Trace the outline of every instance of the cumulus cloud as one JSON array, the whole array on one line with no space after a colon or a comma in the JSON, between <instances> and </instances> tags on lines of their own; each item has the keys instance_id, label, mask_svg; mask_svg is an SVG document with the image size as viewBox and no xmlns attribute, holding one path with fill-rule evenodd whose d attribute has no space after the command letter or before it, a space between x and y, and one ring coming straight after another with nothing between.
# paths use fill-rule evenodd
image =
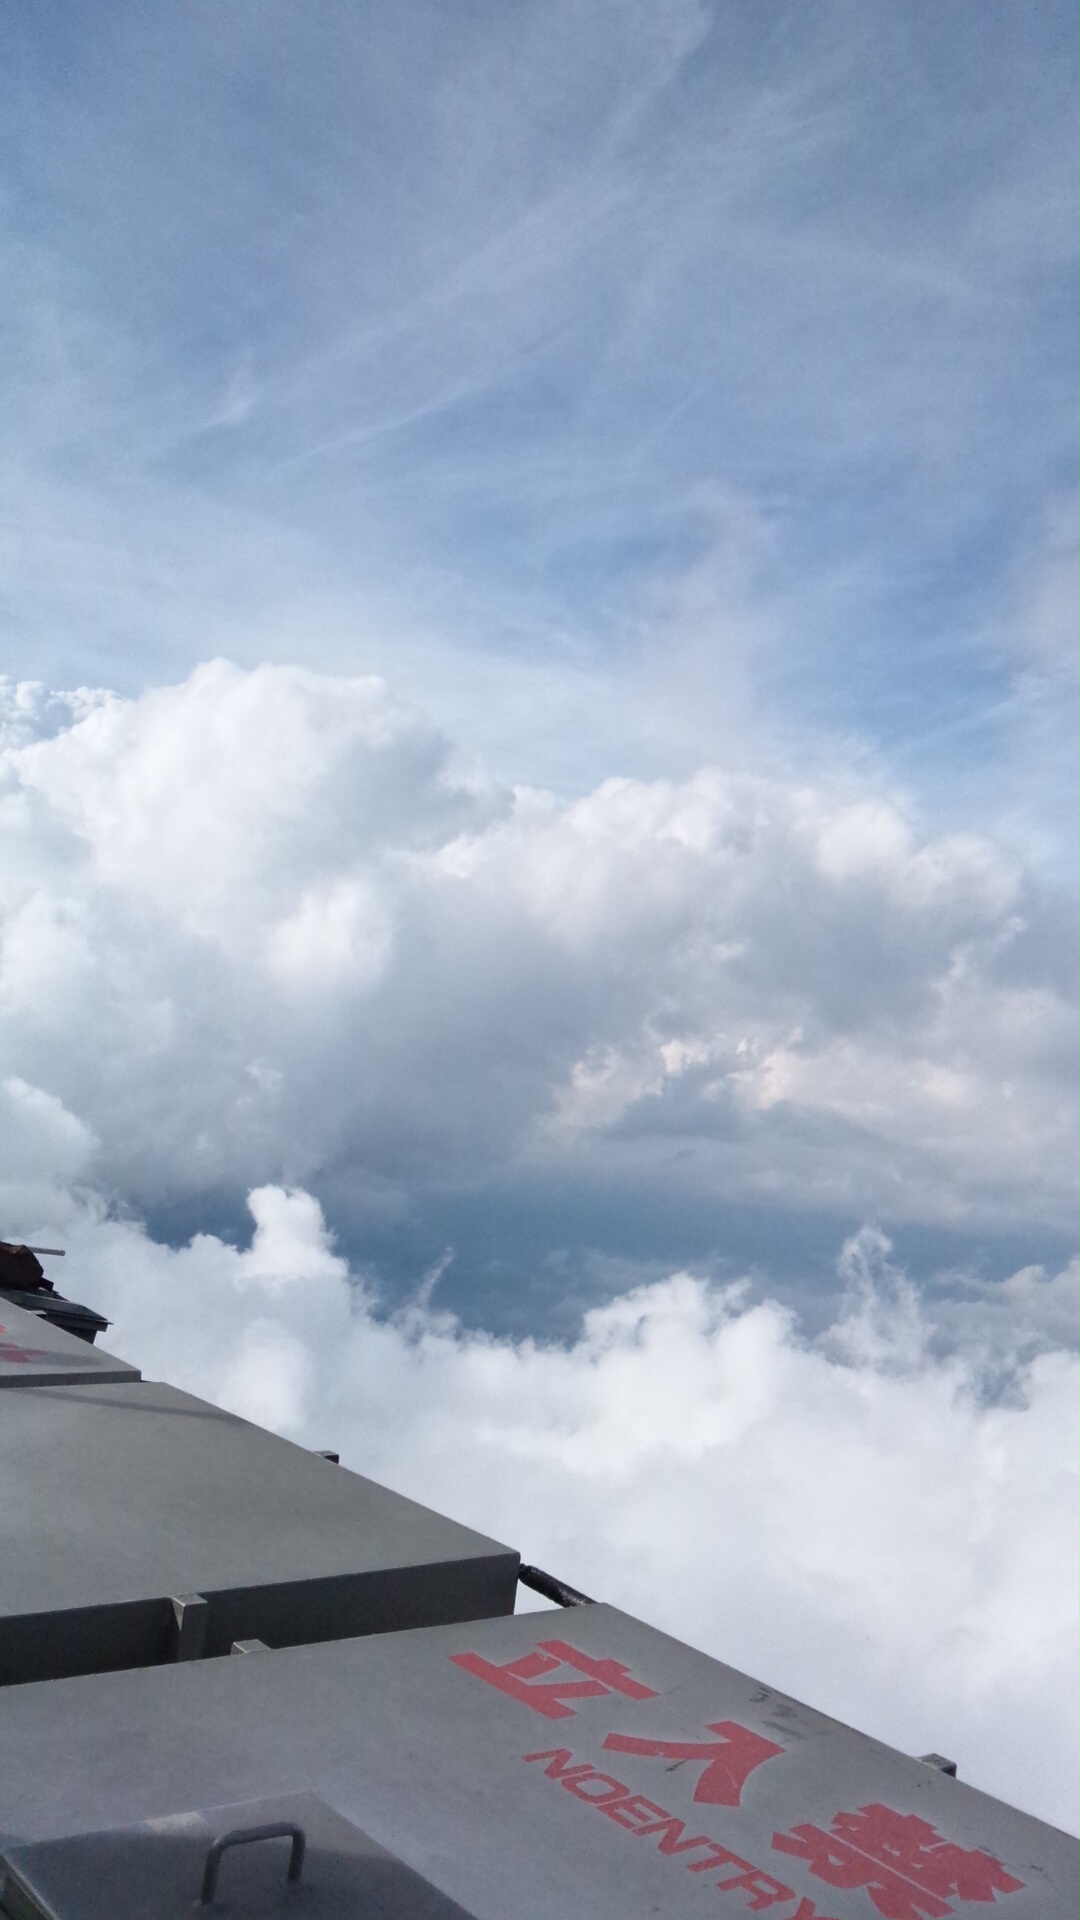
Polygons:
<instances>
[{"instance_id":1,"label":"cumulus cloud","mask_svg":"<svg viewBox=\"0 0 1080 1920\"><path fill-rule=\"evenodd\" d=\"M1072 983L1067 918L1016 857L986 836L924 832L901 796L834 781L814 786L708 768L680 782L612 778L576 798L490 782L423 715L396 702L381 681L215 662L135 700L9 686L0 791L0 1061L3 1071L61 1100L95 1136L90 1168L97 1185L134 1207L276 1181L317 1187L329 1172L407 1199L426 1186L571 1168L602 1186L662 1182L667 1190L913 1221L1069 1227L1073 1181Z\"/></svg>"},{"instance_id":2,"label":"cumulus cloud","mask_svg":"<svg viewBox=\"0 0 1080 1920\"><path fill-rule=\"evenodd\" d=\"M926 833L901 797L869 787L704 769L682 781L612 778L576 797L494 783L379 681L215 662L137 699L12 687L0 775L0 1129L13 1146L0 1177L6 1231L69 1247L64 1281L113 1320L112 1345L136 1363L511 1541L534 1561L912 1751L954 1750L966 1777L1059 1821L1068 1820L1073 1763L1075 1272L1046 1273L1031 1259L1002 1285L960 1272L931 1308L892 1257L888 1221L1005 1223L1019 1238L1068 1215L1073 1175L1070 978L1062 914L1014 855L986 836ZM720 1286L664 1263L610 1274L606 1297L563 1345L469 1329L440 1308L436 1273L402 1306L337 1251L318 1192L334 1176L382 1206L462 1183L592 1180L598 1190L767 1201L797 1221L837 1200L866 1225L835 1250L839 1307L812 1331L760 1283ZM251 1245L206 1231L173 1248L142 1225L146 1207L179 1194L197 1215L222 1189L250 1196Z\"/></svg>"},{"instance_id":3,"label":"cumulus cloud","mask_svg":"<svg viewBox=\"0 0 1080 1920\"><path fill-rule=\"evenodd\" d=\"M1041 1260L1075 1230L1074 908L1053 891L1073 749L1060 696L1074 651L1075 507L1057 500L1071 416L1074 102L1060 10L1030 9L1003 37L951 10L935 63L900 10L793 11L762 64L758 9L570 4L461 25L436 6L330 11L311 37L297 7L146 17L99 40L21 32L8 108L22 154L0 292L10 289L9 644L56 686L123 674L123 692L3 684L0 724L0 1232L69 1244L72 1289L107 1308L131 1357L520 1541L530 1555L913 1749L955 1746L964 1772L1060 1818L1070 1775L1062 1554L1073 1518L1064 1445L1076 1281ZM414 1245L446 1246L455 1203L494 1213L546 1212L531 1301L552 1297L580 1253L607 1294L564 1348L470 1332L439 1312L435 1272L404 1310L369 1245L380 1222L418 1222ZM896 1243L992 1245L998 1283L958 1270L929 1306L892 1254ZM703 1218L717 1273L758 1268L744 1293L674 1270L674 1218ZM804 1325L770 1297L763 1229L778 1220L803 1272ZM893 753L945 815L1006 823L982 834L938 829L866 761ZM351 668L386 662L441 726ZM838 1262L839 1307L822 1307L824 1243ZM499 782L460 752L457 733L487 744ZM243 657L192 668L192 638ZM251 1246L228 1243L250 1193ZM252 662L298 656L339 673ZM926 193L928 100L937 135ZM758 1224L732 1249L738 1210Z\"/></svg>"},{"instance_id":4,"label":"cumulus cloud","mask_svg":"<svg viewBox=\"0 0 1080 1920\"><path fill-rule=\"evenodd\" d=\"M519 1547L527 1558L910 1752L949 1751L965 1778L1061 1825L1074 1825L1076 1743L1076 1355L1057 1340L1063 1314L1075 1321L1076 1274L1022 1273L953 1329L936 1325L874 1228L853 1237L839 1257L846 1295L836 1324L812 1341L780 1305L679 1272L588 1313L579 1337L563 1347L469 1332L433 1305L430 1288L388 1318L335 1251L311 1195L267 1185L249 1195L255 1237L243 1252L205 1234L178 1251L153 1242L138 1223L107 1218L99 1200L56 1179L47 1224L63 1229L81 1289L114 1319L108 1344L143 1367L308 1445L338 1448L345 1463Z\"/></svg>"}]
</instances>

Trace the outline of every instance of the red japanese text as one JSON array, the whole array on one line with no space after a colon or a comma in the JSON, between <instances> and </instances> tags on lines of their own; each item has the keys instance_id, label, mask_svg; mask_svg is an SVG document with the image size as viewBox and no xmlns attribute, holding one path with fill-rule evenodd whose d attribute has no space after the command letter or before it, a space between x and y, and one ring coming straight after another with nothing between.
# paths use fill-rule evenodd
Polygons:
<instances>
[{"instance_id":1,"label":"red japanese text","mask_svg":"<svg viewBox=\"0 0 1080 1920\"><path fill-rule=\"evenodd\" d=\"M967 1850L944 1840L930 1823L916 1816L899 1814L877 1803L852 1812L839 1812L833 1819L828 1832L810 1824L796 1825L789 1834L774 1833L773 1848L805 1860L812 1875L839 1889L864 1888L877 1912L887 1920L941 1920L955 1911L949 1898L982 1903L1022 1889L1024 1883L1012 1876L996 1858L981 1849Z\"/></svg>"},{"instance_id":2,"label":"red japanese text","mask_svg":"<svg viewBox=\"0 0 1080 1920\"><path fill-rule=\"evenodd\" d=\"M612 1659L591 1657L558 1638L541 1641L535 1650L502 1665L495 1664L472 1652L449 1656L455 1665L550 1719L571 1717L576 1709L565 1704L566 1700L605 1697L613 1692L632 1700L657 1698L654 1690L633 1679L624 1665ZM586 1678L561 1677L556 1679L546 1677L557 1673L562 1666Z\"/></svg>"},{"instance_id":3,"label":"red japanese text","mask_svg":"<svg viewBox=\"0 0 1080 1920\"><path fill-rule=\"evenodd\" d=\"M695 1802L727 1806L739 1806L742 1787L751 1772L766 1761L784 1753L783 1747L732 1721L709 1723L708 1731L721 1737L717 1742L690 1742L632 1736L615 1733L608 1734L602 1743L606 1750L670 1760L706 1762L692 1794Z\"/></svg>"}]
</instances>

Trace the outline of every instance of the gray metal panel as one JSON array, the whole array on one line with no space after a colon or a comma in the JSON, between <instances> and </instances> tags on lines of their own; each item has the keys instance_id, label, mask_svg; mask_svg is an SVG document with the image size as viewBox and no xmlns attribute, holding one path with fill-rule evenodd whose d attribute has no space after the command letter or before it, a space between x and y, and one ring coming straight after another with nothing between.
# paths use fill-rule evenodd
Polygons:
<instances>
[{"instance_id":1,"label":"gray metal panel","mask_svg":"<svg viewBox=\"0 0 1080 1920\"><path fill-rule=\"evenodd\" d=\"M0 1712L0 1828L29 1839L130 1822L198 1805L313 1791L481 1920L626 1920L767 1911L778 1920L941 1920L1001 1910L1005 1920L1075 1920L1077 1885L1076 1842L919 1761L905 1757L605 1606L600 1605L232 1659L11 1689Z\"/></svg>"},{"instance_id":2,"label":"gray metal panel","mask_svg":"<svg viewBox=\"0 0 1080 1920\"><path fill-rule=\"evenodd\" d=\"M316 1920L472 1920L461 1908L314 1795L293 1795L275 1799L181 1813L127 1827L12 1849L5 1855L4 1904L13 1920L113 1920L137 1915L139 1920L192 1920L193 1914L226 1912L235 1920L270 1920L277 1915ZM221 1854L216 1896L208 1907L198 1905L206 1861L216 1839L270 1825L298 1827L304 1837L302 1864L294 1885L286 1877L292 1846L286 1836L231 1845Z\"/></svg>"},{"instance_id":3,"label":"gray metal panel","mask_svg":"<svg viewBox=\"0 0 1080 1920\"><path fill-rule=\"evenodd\" d=\"M59 1384L137 1382L142 1377L138 1369L49 1323L36 1313L27 1311L9 1299L0 1298L0 1389Z\"/></svg>"},{"instance_id":4,"label":"gray metal panel","mask_svg":"<svg viewBox=\"0 0 1080 1920\"><path fill-rule=\"evenodd\" d=\"M0 1299L16 1305L90 1344L94 1344L97 1334L104 1331L110 1324L107 1319L85 1304L72 1301L50 1289L44 1287L31 1290L2 1286L0 1290Z\"/></svg>"},{"instance_id":5,"label":"gray metal panel","mask_svg":"<svg viewBox=\"0 0 1080 1920\"><path fill-rule=\"evenodd\" d=\"M5 1396L0 1416L0 1681L8 1683L187 1658L183 1637L188 1601L201 1596L208 1604L198 1639L203 1654L227 1653L235 1640L262 1639L271 1647L512 1612L518 1557L512 1550L191 1396L155 1383L137 1382L120 1387L29 1388Z\"/></svg>"}]
</instances>

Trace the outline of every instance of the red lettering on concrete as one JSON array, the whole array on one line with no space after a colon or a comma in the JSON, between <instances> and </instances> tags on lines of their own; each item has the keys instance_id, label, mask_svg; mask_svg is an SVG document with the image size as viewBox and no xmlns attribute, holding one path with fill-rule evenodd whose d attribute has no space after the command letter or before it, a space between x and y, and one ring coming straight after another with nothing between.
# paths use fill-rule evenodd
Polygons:
<instances>
[{"instance_id":1,"label":"red lettering on concrete","mask_svg":"<svg viewBox=\"0 0 1080 1920\"><path fill-rule=\"evenodd\" d=\"M633 1679L624 1664L608 1658L597 1658L584 1653L560 1639L549 1639L539 1643L540 1648L564 1663L600 1682L605 1687L635 1701L659 1697L654 1690Z\"/></svg>"},{"instance_id":2,"label":"red lettering on concrete","mask_svg":"<svg viewBox=\"0 0 1080 1920\"><path fill-rule=\"evenodd\" d=\"M774 1877L731 1854L727 1854L725 1861L718 1861L717 1864L730 1864L740 1869L736 1873L716 1882L718 1891L727 1892L742 1890L750 1896L745 1903L751 1912L759 1912L775 1905L786 1903L796 1898L794 1891ZM711 1863L707 1862L699 1866L696 1862L691 1871L701 1871Z\"/></svg>"},{"instance_id":3,"label":"red lettering on concrete","mask_svg":"<svg viewBox=\"0 0 1080 1920\"><path fill-rule=\"evenodd\" d=\"M992 1902L996 1892L1008 1893L1022 1889L1024 1883L1009 1874L1000 1862L982 1849L966 1850L943 1840L931 1824L916 1816L900 1815L877 1803L853 1813L839 1812L830 1824L833 1832L841 1835L861 1852L893 1868L904 1877L941 1895L956 1895L963 1901Z\"/></svg>"},{"instance_id":4,"label":"red lettering on concrete","mask_svg":"<svg viewBox=\"0 0 1080 1920\"><path fill-rule=\"evenodd\" d=\"M588 1763L582 1763L572 1766L568 1765L573 1759L572 1751L568 1749L556 1749L533 1753L522 1756L527 1763L545 1759L549 1764L543 1769L547 1777L560 1778L567 1775L578 1775L594 1771Z\"/></svg>"},{"instance_id":5,"label":"red lettering on concrete","mask_svg":"<svg viewBox=\"0 0 1080 1920\"><path fill-rule=\"evenodd\" d=\"M688 1840L684 1840L685 1824L682 1820L661 1810L660 1817L652 1822L634 1829L638 1837L650 1837L655 1834L660 1834L658 1845L660 1853L667 1855L675 1855L712 1844L708 1836L699 1834Z\"/></svg>"},{"instance_id":6,"label":"red lettering on concrete","mask_svg":"<svg viewBox=\"0 0 1080 1920\"><path fill-rule=\"evenodd\" d=\"M915 1816L899 1814L877 1803L852 1812L837 1813L828 1832L808 1823L795 1826L789 1834L773 1834L773 1848L806 1860L810 1874L840 1889L864 1888L883 1920L941 1920L954 1912L949 1895L965 1901L992 1902L997 1894L1022 1890L1023 1883L1009 1873L999 1861L982 1849L966 1850L945 1841L929 1823Z\"/></svg>"},{"instance_id":7,"label":"red lettering on concrete","mask_svg":"<svg viewBox=\"0 0 1080 1920\"><path fill-rule=\"evenodd\" d=\"M695 1787L693 1797L695 1802L738 1807L742 1788L751 1772L766 1761L783 1753L783 1747L732 1721L709 1723L708 1731L722 1736L720 1741L704 1743L642 1738L615 1733L606 1736L602 1745L608 1750L679 1761L707 1761Z\"/></svg>"},{"instance_id":8,"label":"red lettering on concrete","mask_svg":"<svg viewBox=\"0 0 1080 1920\"><path fill-rule=\"evenodd\" d=\"M591 1804L601 1806L604 1802L619 1801L626 1797L628 1791L625 1785L600 1772L590 1769L588 1773L573 1779L565 1776L560 1783L575 1796ZM596 1784L602 1789L599 1793L592 1791Z\"/></svg>"},{"instance_id":9,"label":"red lettering on concrete","mask_svg":"<svg viewBox=\"0 0 1080 1920\"><path fill-rule=\"evenodd\" d=\"M659 1817L662 1821L667 1819L664 1810L642 1796L628 1793L622 1801L602 1805L599 1810L627 1830L633 1832L640 1831L640 1821L649 1821Z\"/></svg>"},{"instance_id":10,"label":"red lettering on concrete","mask_svg":"<svg viewBox=\"0 0 1080 1920\"><path fill-rule=\"evenodd\" d=\"M684 1865L695 1874L728 1867L736 1870L715 1882L717 1892L744 1892L748 1911L755 1913L796 1900L791 1888L703 1833L685 1837L685 1822L588 1763L575 1762L572 1749L557 1748L523 1754L525 1763L543 1762L545 1775L623 1829L640 1837L658 1836L658 1853L668 1857L700 1855L704 1849L704 1858L684 1858ZM829 1916L817 1915L813 1901L802 1898L791 1920L829 1920Z\"/></svg>"},{"instance_id":11,"label":"red lettering on concrete","mask_svg":"<svg viewBox=\"0 0 1080 1920\"><path fill-rule=\"evenodd\" d=\"M689 1871L696 1873L705 1872L716 1866L731 1864L735 1865L744 1873L754 1873L751 1864L735 1854L718 1842L709 1842L709 1857L701 1861L689 1863ZM733 1883L725 1881L716 1883L721 1890Z\"/></svg>"},{"instance_id":12,"label":"red lettering on concrete","mask_svg":"<svg viewBox=\"0 0 1080 1920\"><path fill-rule=\"evenodd\" d=\"M46 1358L45 1350L26 1349L12 1341L0 1341L0 1361L16 1364L27 1364L33 1361L40 1361Z\"/></svg>"},{"instance_id":13,"label":"red lettering on concrete","mask_svg":"<svg viewBox=\"0 0 1080 1920\"><path fill-rule=\"evenodd\" d=\"M655 1691L634 1680L625 1665L612 1659L595 1658L558 1639L542 1641L533 1651L500 1665L471 1652L449 1656L456 1666L550 1719L572 1717L575 1709L565 1704L566 1700L606 1697L613 1691L636 1701L656 1697ZM562 1665L586 1677L550 1679Z\"/></svg>"},{"instance_id":14,"label":"red lettering on concrete","mask_svg":"<svg viewBox=\"0 0 1080 1920\"><path fill-rule=\"evenodd\" d=\"M564 1704L565 1700L607 1696L608 1689L595 1679L553 1681L537 1684L541 1676L555 1671L562 1662L550 1655L537 1651L502 1665L495 1665L473 1652L449 1656L455 1665L550 1719L572 1717L574 1709Z\"/></svg>"}]
</instances>

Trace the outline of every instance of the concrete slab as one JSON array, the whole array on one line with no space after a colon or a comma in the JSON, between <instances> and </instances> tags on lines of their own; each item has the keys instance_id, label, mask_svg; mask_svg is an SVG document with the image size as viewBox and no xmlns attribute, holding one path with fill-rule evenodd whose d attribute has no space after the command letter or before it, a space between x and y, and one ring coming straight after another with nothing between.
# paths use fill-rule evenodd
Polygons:
<instances>
[{"instance_id":1,"label":"concrete slab","mask_svg":"<svg viewBox=\"0 0 1080 1920\"><path fill-rule=\"evenodd\" d=\"M0 1681L5 1684L227 1653L234 1641L260 1639L272 1647L512 1612L519 1560L516 1552L238 1418L165 1385L128 1381L116 1386L29 1387L3 1395L0 1404Z\"/></svg>"},{"instance_id":2,"label":"concrete slab","mask_svg":"<svg viewBox=\"0 0 1080 1920\"><path fill-rule=\"evenodd\" d=\"M0 1828L27 1841L166 1816L193 1807L313 1792L479 1920L640 1920L765 1912L781 1920L943 1920L1001 1910L1005 1920L1074 1920L1077 1906L1077 1842L922 1762L904 1756L602 1604L181 1666L10 1689L0 1715Z\"/></svg>"},{"instance_id":3,"label":"concrete slab","mask_svg":"<svg viewBox=\"0 0 1080 1920\"><path fill-rule=\"evenodd\" d=\"M201 1911L229 1915L231 1920L273 1920L273 1916L317 1920L471 1920L462 1909L314 1795L293 1795L223 1808L197 1810L110 1831L81 1835L10 1850L5 1862L2 1898L13 1920L112 1920L137 1914L140 1920L188 1920Z\"/></svg>"},{"instance_id":4,"label":"concrete slab","mask_svg":"<svg viewBox=\"0 0 1080 1920\"><path fill-rule=\"evenodd\" d=\"M119 1384L141 1380L140 1370L50 1323L44 1317L0 1296L0 1390L57 1384Z\"/></svg>"}]
</instances>

